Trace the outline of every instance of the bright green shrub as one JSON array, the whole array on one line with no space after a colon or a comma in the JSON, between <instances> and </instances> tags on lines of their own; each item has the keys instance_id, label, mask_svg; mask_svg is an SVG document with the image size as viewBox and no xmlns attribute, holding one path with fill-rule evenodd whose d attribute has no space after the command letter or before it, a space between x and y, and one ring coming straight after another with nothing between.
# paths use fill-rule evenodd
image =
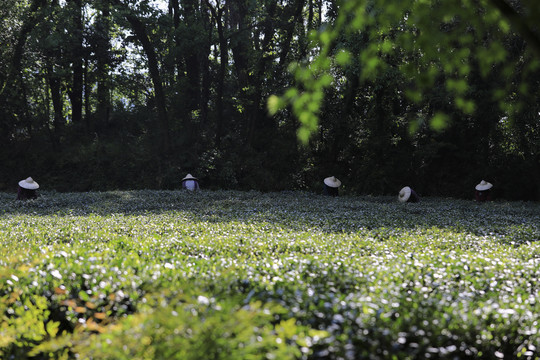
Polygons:
<instances>
[{"instance_id":1,"label":"bright green shrub","mask_svg":"<svg viewBox=\"0 0 540 360\"><path fill-rule=\"evenodd\" d=\"M5 263L10 263L12 267L0 268L0 358L4 359L10 356L19 359L24 359L29 350L36 345L56 335L58 331L58 323L50 320L49 305L45 297L27 292L25 288L19 285L19 279L27 275L28 266L19 264L14 260L5 258Z\"/></svg>"},{"instance_id":2,"label":"bright green shrub","mask_svg":"<svg viewBox=\"0 0 540 360\"><path fill-rule=\"evenodd\" d=\"M272 193L143 191L75 194L46 193L36 201L17 202L0 194L0 271L3 357L21 359L200 358L204 355L226 358L371 359L419 359L516 358L532 360L539 358L540 288L540 209L538 204L496 202L485 204L447 199L424 199L418 204L399 204L394 197L351 197L329 198L305 193Z\"/></svg>"},{"instance_id":3,"label":"bright green shrub","mask_svg":"<svg viewBox=\"0 0 540 360\"><path fill-rule=\"evenodd\" d=\"M93 325L96 334L76 332L65 345L72 345L71 351L77 353L80 359L112 359L116 360L149 359L270 359L297 359L302 354L297 343L306 343L305 328L297 326L294 319L277 321L276 316L285 311L278 306L262 305L259 301L240 307L236 301L220 301L200 295L195 299L184 297L174 299L173 303L167 305L162 297L151 300L152 306L146 305L141 312L124 318L113 324L102 326ZM53 341L39 348L42 352L58 348L59 342ZM325 332L312 332L320 338Z\"/></svg>"}]
</instances>

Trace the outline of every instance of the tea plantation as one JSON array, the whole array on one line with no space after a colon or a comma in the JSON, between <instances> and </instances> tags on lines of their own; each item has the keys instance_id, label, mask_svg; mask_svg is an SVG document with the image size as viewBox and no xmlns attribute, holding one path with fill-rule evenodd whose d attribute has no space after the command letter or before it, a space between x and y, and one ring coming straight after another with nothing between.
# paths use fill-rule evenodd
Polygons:
<instances>
[{"instance_id":1,"label":"tea plantation","mask_svg":"<svg viewBox=\"0 0 540 360\"><path fill-rule=\"evenodd\" d=\"M540 203L496 202L484 204L454 199L426 198L416 204L400 204L395 197L351 197L329 198L302 192L269 193L224 191L191 193L175 191L135 191L95 193L43 193L39 199L25 202L14 201L15 195L0 193L0 359L468 359L540 359Z\"/></svg>"}]
</instances>

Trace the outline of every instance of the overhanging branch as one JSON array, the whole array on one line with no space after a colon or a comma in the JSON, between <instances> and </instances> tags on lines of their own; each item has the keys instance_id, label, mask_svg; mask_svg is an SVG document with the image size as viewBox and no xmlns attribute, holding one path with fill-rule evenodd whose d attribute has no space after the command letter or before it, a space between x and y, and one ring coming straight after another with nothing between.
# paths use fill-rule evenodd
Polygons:
<instances>
[{"instance_id":1,"label":"overhanging branch","mask_svg":"<svg viewBox=\"0 0 540 360\"><path fill-rule=\"evenodd\" d=\"M540 56L540 38L538 34L536 34L526 22L523 15L520 14L504 0L489 0L501 13L510 23L531 47L535 51L538 56Z\"/></svg>"}]
</instances>

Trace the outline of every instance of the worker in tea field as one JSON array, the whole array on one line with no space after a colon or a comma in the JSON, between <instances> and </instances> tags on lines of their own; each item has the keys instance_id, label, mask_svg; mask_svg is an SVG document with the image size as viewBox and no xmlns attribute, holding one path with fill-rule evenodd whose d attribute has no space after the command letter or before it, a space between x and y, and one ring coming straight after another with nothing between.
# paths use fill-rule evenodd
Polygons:
<instances>
[{"instance_id":1,"label":"worker in tea field","mask_svg":"<svg viewBox=\"0 0 540 360\"><path fill-rule=\"evenodd\" d=\"M400 191L398 195L398 200L401 202L415 202L413 203L419 202L420 198L416 192L411 188L408 186L404 186Z\"/></svg>"},{"instance_id":2,"label":"worker in tea field","mask_svg":"<svg viewBox=\"0 0 540 360\"><path fill-rule=\"evenodd\" d=\"M491 188L494 186L490 183L483 180L478 184L476 185L475 190L475 197L476 201L480 202L491 201Z\"/></svg>"},{"instance_id":3,"label":"worker in tea field","mask_svg":"<svg viewBox=\"0 0 540 360\"><path fill-rule=\"evenodd\" d=\"M182 188L188 190L193 191L200 190L198 179L194 177L190 174L187 174L182 180Z\"/></svg>"},{"instance_id":4,"label":"worker in tea field","mask_svg":"<svg viewBox=\"0 0 540 360\"><path fill-rule=\"evenodd\" d=\"M21 200L36 199L38 195L36 191L39 187L38 183L33 180L32 177L27 177L29 178L19 181L18 185L18 189L17 200Z\"/></svg>"},{"instance_id":5,"label":"worker in tea field","mask_svg":"<svg viewBox=\"0 0 540 360\"><path fill-rule=\"evenodd\" d=\"M323 184L324 182L323 195L335 196L338 196L338 189L341 184L341 181L336 178L335 176L331 176L324 179Z\"/></svg>"}]
</instances>

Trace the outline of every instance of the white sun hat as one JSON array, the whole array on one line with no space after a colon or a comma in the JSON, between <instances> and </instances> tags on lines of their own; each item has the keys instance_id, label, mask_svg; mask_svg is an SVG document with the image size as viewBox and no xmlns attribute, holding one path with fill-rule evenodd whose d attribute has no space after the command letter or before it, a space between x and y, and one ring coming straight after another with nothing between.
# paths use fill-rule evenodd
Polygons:
<instances>
[{"instance_id":1,"label":"white sun hat","mask_svg":"<svg viewBox=\"0 0 540 360\"><path fill-rule=\"evenodd\" d=\"M19 181L18 185L22 188L32 190L38 189L39 187L38 183L34 181L31 177L27 177L29 178Z\"/></svg>"},{"instance_id":2,"label":"white sun hat","mask_svg":"<svg viewBox=\"0 0 540 360\"><path fill-rule=\"evenodd\" d=\"M324 179L324 184L328 186L333 188L337 188L341 185L341 181L336 178L335 176L331 176Z\"/></svg>"},{"instance_id":3,"label":"white sun hat","mask_svg":"<svg viewBox=\"0 0 540 360\"><path fill-rule=\"evenodd\" d=\"M398 200L401 202L407 202L411 195L412 190L411 189L410 187L406 186L399 191Z\"/></svg>"},{"instance_id":4,"label":"white sun hat","mask_svg":"<svg viewBox=\"0 0 540 360\"><path fill-rule=\"evenodd\" d=\"M493 185L491 183L487 182L484 180L483 180L477 185L476 185L475 189L479 191L484 191L489 189L492 188Z\"/></svg>"},{"instance_id":5,"label":"white sun hat","mask_svg":"<svg viewBox=\"0 0 540 360\"><path fill-rule=\"evenodd\" d=\"M194 177L190 174L188 173L182 180L182 181L189 180L198 180L198 179Z\"/></svg>"}]
</instances>

